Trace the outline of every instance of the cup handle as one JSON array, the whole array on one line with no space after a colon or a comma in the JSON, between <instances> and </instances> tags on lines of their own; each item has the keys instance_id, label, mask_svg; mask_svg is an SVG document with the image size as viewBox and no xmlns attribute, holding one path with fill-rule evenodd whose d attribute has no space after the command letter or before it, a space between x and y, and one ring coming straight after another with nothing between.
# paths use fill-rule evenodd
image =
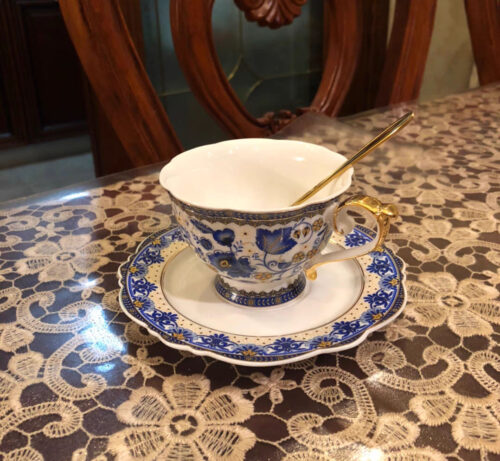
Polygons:
<instances>
[{"instance_id":1,"label":"cup handle","mask_svg":"<svg viewBox=\"0 0 500 461\"><path fill-rule=\"evenodd\" d=\"M382 245L389 231L391 221L398 217L398 211L395 205L391 204L384 204L377 199L369 196L357 195L348 199L338 206L333 215L333 224L334 230L344 236L353 230L355 224L354 220L347 215L347 208L352 207L358 208L363 213L370 213L376 222L377 233L374 239L360 246L346 249L343 249L320 255L311 261L311 266L305 268L306 277L311 280L315 280L317 276L316 268L327 263L355 258L364 255L373 251L382 251Z\"/></svg>"}]
</instances>

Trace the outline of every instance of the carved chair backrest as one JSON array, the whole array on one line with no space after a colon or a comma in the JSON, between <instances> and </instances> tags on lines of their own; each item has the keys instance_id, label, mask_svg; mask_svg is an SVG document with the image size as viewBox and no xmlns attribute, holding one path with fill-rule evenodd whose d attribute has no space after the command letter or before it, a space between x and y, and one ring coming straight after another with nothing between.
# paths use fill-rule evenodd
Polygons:
<instances>
[{"instance_id":1,"label":"carved chair backrest","mask_svg":"<svg viewBox=\"0 0 500 461\"><path fill-rule=\"evenodd\" d=\"M214 0L171 0L171 27L174 45L179 63L194 94L207 111L234 137L268 136L279 129L294 116L290 111L282 111L256 118L247 111L234 92L223 71L216 52L212 35L211 19ZM324 0L324 64L322 76L316 95L307 110L321 112L331 116L336 115L341 108L354 76L363 44L370 45L372 31L365 27L373 8L378 9L378 18L387 18L389 3L385 0ZM395 7L394 26L387 50L381 57L384 61L374 102L379 106L417 98L421 84L432 31L436 4L436 0L398 0ZM289 24L299 15L306 0L235 0L236 5L244 12L247 20L257 22L260 26L274 29ZM385 49L386 35L378 34L380 48Z\"/></svg>"}]
</instances>

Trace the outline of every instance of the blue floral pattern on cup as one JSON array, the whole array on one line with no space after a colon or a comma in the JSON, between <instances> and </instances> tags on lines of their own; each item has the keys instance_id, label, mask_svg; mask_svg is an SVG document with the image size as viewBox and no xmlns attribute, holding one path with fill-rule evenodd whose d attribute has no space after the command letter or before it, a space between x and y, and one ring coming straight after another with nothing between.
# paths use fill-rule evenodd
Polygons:
<instances>
[{"instance_id":1,"label":"blue floral pattern on cup","mask_svg":"<svg viewBox=\"0 0 500 461\"><path fill-rule=\"evenodd\" d=\"M171 196L173 212L179 224L183 240L191 246L199 258L215 270L228 288L223 291L220 287L216 287L219 294L232 303L253 307L268 307L287 302L299 296L305 287L305 283L298 284L299 279L304 277L304 268L327 244L332 232L332 213L338 201L337 196L324 202L307 205L298 209L290 209L279 212L249 212L230 210L217 210L195 206Z\"/></svg>"},{"instance_id":2,"label":"blue floral pattern on cup","mask_svg":"<svg viewBox=\"0 0 500 461\"><path fill-rule=\"evenodd\" d=\"M258 248L267 254L276 255L282 254L287 252L297 245L297 241L291 238L292 227L284 227L273 231L261 228L256 230L256 244Z\"/></svg>"},{"instance_id":3,"label":"blue floral pattern on cup","mask_svg":"<svg viewBox=\"0 0 500 461\"><path fill-rule=\"evenodd\" d=\"M232 277L243 277L245 278L250 277L255 268L251 267L249 259L242 257L238 258L233 252L222 252L216 251L207 255L212 265L221 271Z\"/></svg>"},{"instance_id":4,"label":"blue floral pattern on cup","mask_svg":"<svg viewBox=\"0 0 500 461\"><path fill-rule=\"evenodd\" d=\"M241 239L237 239L235 230L228 227L216 228L213 224L205 223L198 219L189 217L184 224L185 232L184 238L192 245L196 252L203 260L228 277L256 283L281 280L298 274L306 260L315 256L326 244L326 237L330 235L331 230L323 218L317 216L311 222L306 219L301 219L292 225L275 228L260 227L248 230L245 242ZM249 241L252 245L253 250L248 254ZM293 250L299 248L298 252Z\"/></svg>"}]
</instances>

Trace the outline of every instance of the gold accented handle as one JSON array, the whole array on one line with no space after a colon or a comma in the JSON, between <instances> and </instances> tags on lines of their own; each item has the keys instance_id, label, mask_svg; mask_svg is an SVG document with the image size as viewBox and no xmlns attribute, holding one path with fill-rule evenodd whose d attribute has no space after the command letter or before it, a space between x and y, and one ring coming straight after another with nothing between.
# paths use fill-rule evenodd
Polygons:
<instances>
[{"instance_id":1,"label":"gold accented handle","mask_svg":"<svg viewBox=\"0 0 500 461\"><path fill-rule=\"evenodd\" d=\"M389 231L390 227L391 221L398 217L398 211L395 205L391 204L384 204L377 199L369 196L357 195L347 200L338 207L335 211L333 219L333 226L335 231L341 234L345 233L338 227L338 222L341 214L345 214L346 207L359 207L373 214L376 221L378 230L377 235L373 241L359 247L342 250L329 254L321 255L318 261L313 265L304 271L308 279L315 280L317 277L316 269L321 265L331 262L355 258L374 251L382 251L382 245Z\"/></svg>"}]
</instances>

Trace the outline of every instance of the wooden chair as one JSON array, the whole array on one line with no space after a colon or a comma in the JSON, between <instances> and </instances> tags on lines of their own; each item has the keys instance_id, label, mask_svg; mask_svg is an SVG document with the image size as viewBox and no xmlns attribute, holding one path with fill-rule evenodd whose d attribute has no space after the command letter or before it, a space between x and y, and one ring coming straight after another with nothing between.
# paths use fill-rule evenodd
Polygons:
<instances>
[{"instance_id":1,"label":"wooden chair","mask_svg":"<svg viewBox=\"0 0 500 461\"><path fill-rule=\"evenodd\" d=\"M182 149L160 101L148 77L136 48L131 38L120 4L127 0L59 0L62 14L86 74L104 114L96 113L103 121L93 134L99 138L102 126L109 122L124 148L124 152L101 152L96 154L98 162L97 174L105 174L125 168L170 159ZM268 136L286 124L293 116L289 111L282 111L256 119L250 115L238 99L225 77L216 54L212 36L210 20L214 0L171 0L171 17L173 38L179 61L193 92L202 104L233 137ZM357 69L358 57L368 50L374 50L367 21L376 18L367 11L377 2L378 17L387 17L388 0L325 0L325 56L323 74L317 93L308 110L319 111L334 117L339 111L357 72L359 82L370 68L364 60L361 72ZM419 90L432 29L436 0L397 0L395 16L395 23L380 75L375 101L381 105L417 98ZM289 24L297 16L306 0L235 0L236 5L244 11L247 19L268 27L274 28ZM385 34L378 34L378 45L385 50ZM114 156L113 162L102 162L102 155Z\"/></svg>"},{"instance_id":2,"label":"wooden chair","mask_svg":"<svg viewBox=\"0 0 500 461\"><path fill-rule=\"evenodd\" d=\"M465 0L465 5L473 50L475 61L477 68L479 80L481 85L500 81L500 1L496 0Z\"/></svg>"},{"instance_id":3,"label":"wooden chair","mask_svg":"<svg viewBox=\"0 0 500 461\"><path fill-rule=\"evenodd\" d=\"M132 40L120 7L119 0L59 0L60 8L68 30L84 70L106 117L109 121L125 150L124 159L122 165L135 167L171 159L183 149L172 127L165 111L150 81L138 52ZM120 161L115 161L111 164L114 169L106 168L107 164L97 170L97 174L106 174L120 170ZM115 155L109 151L106 155Z\"/></svg>"}]
</instances>

